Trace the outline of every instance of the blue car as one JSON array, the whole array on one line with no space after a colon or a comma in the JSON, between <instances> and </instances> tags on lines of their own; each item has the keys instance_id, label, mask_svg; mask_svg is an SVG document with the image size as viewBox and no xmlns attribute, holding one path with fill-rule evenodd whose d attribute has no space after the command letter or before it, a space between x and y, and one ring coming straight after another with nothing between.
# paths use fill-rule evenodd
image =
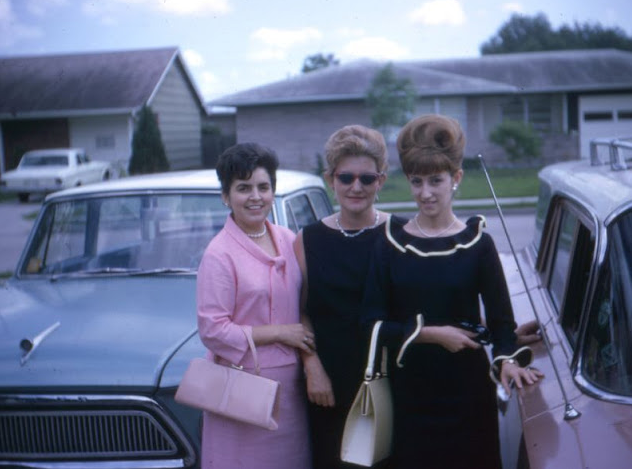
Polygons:
<instances>
[{"instance_id":1,"label":"blue car","mask_svg":"<svg viewBox=\"0 0 632 469\"><path fill-rule=\"evenodd\" d=\"M20 467L127 468L177 468L198 466L200 413L174 402L174 393L190 360L207 352L198 337L195 294L197 266L210 239L221 229L228 214L214 170L200 170L124 178L56 192L46 197L14 274L0 290L0 466ZM272 220L295 231L333 211L321 178L305 173L279 170L276 198L271 215Z\"/></svg>"}]
</instances>

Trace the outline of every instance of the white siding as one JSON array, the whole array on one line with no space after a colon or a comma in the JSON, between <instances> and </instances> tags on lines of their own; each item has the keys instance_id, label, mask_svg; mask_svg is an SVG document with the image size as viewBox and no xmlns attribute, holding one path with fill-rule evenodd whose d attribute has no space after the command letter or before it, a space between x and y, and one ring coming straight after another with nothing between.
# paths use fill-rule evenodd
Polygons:
<instances>
[{"instance_id":1,"label":"white siding","mask_svg":"<svg viewBox=\"0 0 632 469\"><path fill-rule=\"evenodd\" d=\"M623 137L632 137L632 95L602 95L598 96L580 96L579 108L580 153L582 158L590 158L589 143L594 138Z\"/></svg>"},{"instance_id":2,"label":"white siding","mask_svg":"<svg viewBox=\"0 0 632 469\"><path fill-rule=\"evenodd\" d=\"M126 170L131 153L130 115L114 115L112 116L99 116L75 118L69 118L70 146L84 148L89 156L95 160L102 160L111 162L116 167Z\"/></svg>"},{"instance_id":3,"label":"white siding","mask_svg":"<svg viewBox=\"0 0 632 469\"><path fill-rule=\"evenodd\" d=\"M172 170L188 168L199 168L202 164L201 135L201 124L202 118L200 108L193 92L187 83L183 71L176 61L170 68L153 100L149 104L152 110L157 116L166 153Z\"/></svg>"}]
</instances>

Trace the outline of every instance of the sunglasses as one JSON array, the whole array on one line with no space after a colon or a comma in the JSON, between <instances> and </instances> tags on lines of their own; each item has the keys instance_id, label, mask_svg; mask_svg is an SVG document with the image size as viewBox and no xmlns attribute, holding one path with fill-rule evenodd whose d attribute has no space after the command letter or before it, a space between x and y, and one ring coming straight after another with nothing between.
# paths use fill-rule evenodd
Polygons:
<instances>
[{"instance_id":1,"label":"sunglasses","mask_svg":"<svg viewBox=\"0 0 632 469\"><path fill-rule=\"evenodd\" d=\"M373 184L377 181L381 174L375 173L363 173L358 175L351 173L347 172L335 173L336 178L342 185L350 185L354 183L358 178L363 186L368 186Z\"/></svg>"}]
</instances>

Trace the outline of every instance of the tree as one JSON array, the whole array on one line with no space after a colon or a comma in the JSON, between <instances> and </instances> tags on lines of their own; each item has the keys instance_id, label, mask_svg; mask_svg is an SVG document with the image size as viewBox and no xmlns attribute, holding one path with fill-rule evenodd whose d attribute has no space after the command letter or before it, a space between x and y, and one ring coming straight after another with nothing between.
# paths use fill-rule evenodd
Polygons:
<instances>
[{"instance_id":1,"label":"tree","mask_svg":"<svg viewBox=\"0 0 632 469\"><path fill-rule=\"evenodd\" d=\"M482 55L493 54L538 51L579 49L614 48L625 50L632 50L632 38L626 36L625 32L619 28L604 28L598 24L576 23L572 26L562 25L558 31L552 29L550 22L542 12L532 17L518 14L512 15L509 21L504 24L493 37L481 45L480 50Z\"/></svg>"},{"instance_id":2,"label":"tree","mask_svg":"<svg viewBox=\"0 0 632 469\"><path fill-rule=\"evenodd\" d=\"M372 81L366 97L367 104L371 110L371 116L372 126L387 134L388 127L401 127L408 121L415 111L417 96L416 90L411 80L406 78L398 78L396 74L392 63L388 63L376 73Z\"/></svg>"},{"instance_id":3,"label":"tree","mask_svg":"<svg viewBox=\"0 0 632 469\"><path fill-rule=\"evenodd\" d=\"M540 157L542 143L540 137L531 125L522 122L512 121L504 121L495 128L490 134L490 140L503 148L511 161L534 159Z\"/></svg>"},{"instance_id":4,"label":"tree","mask_svg":"<svg viewBox=\"0 0 632 469\"><path fill-rule=\"evenodd\" d=\"M302 73L307 73L324 68L331 66L339 65L339 60L335 58L333 54L329 54L325 55L321 53L317 53L309 56L305 58L303 64L302 69Z\"/></svg>"},{"instance_id":5,"label":"tree","mask_svg":"<svg viewBox=\"0 0 632 469\"><path fill-rule=\"evenodd\" d=\"M128 172L131 174L142 174L169 171L169 164L166 155L159 128L154 114L148 106L144 105L139 112L138 119L132 141L132 155L130 159Z\"/></svg>"}]
</instances>

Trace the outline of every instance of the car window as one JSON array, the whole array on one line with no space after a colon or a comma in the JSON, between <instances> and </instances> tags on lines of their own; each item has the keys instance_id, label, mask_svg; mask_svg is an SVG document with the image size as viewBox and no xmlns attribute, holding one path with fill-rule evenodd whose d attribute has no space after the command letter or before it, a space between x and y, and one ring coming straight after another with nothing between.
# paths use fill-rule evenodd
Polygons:
<instances>
[{"instance_id":1,"label":"car window","mask_svg":"<svg viewBox=\"0 0 632 469\"><path fill-rule=\"evenodd\" d=\"M64 155L25 155L20 164L21 167L30 167L53 166L68 166L68 156Z\"/></svg>"},{"instance_id":2,"label":"car window","mask_svg":"<svg viewBox=\"0 0 632 469\"><path fill-rule=\"evenodd\" d=\"M309 191L309 198L315 213L316 218L319 220L324 217L328 215L332 212L331 204L325 192L323 191Z\"/></svg>"},{"instance_id":3,"label":"car window","mask_svg":"<svg viewBox=\"0 0 632 469\"><path fill-rule=\"evenodd\" d=\"M607 250L605 262L601 269L587 328L585 344L582 355L582 370L585 377L595 385L612 393L632 396L632 210L619 217L608 229L609 246Z\"/></svg>"},{"instance_id":4,"label":"car window","mask_svg":"<svg viewBox=\"0 0 632 469\"><path fill-rule=\"evenodd\" d=\"M305 226L318 220L317 216L316 216L308 198L307 194L302 193L300 194L291 196L284 203L288 219L288 226L292 231L297 232Z\"/></svg>"},{"instance_id":5,"label":"car window","mask_svg":"<svg viewBox=\"0 0 632 469\"><path fill-rule=\"evenodd\" d=\"M157 269L196 269L207 245L214 235L223 227L227 213L219 194L145 194L141 195L99 198L56 203L49 207L39 228L22 271L27 274L54 274L112 269L146 270Z\"/></svg>"},{"instance_id":6,"label":"car window","mask_svg":"<svg viewBox=\"0 0 632 469\"><path fill-rule=\"evenodd\" d=\"M548 289L566 335L572 347L576 347L584 300L588 285L594 250L594 237L586 220L568 204L561 204L560 227L558 231L553 250L553 258Z\"/></svg>"}]
</instances>

